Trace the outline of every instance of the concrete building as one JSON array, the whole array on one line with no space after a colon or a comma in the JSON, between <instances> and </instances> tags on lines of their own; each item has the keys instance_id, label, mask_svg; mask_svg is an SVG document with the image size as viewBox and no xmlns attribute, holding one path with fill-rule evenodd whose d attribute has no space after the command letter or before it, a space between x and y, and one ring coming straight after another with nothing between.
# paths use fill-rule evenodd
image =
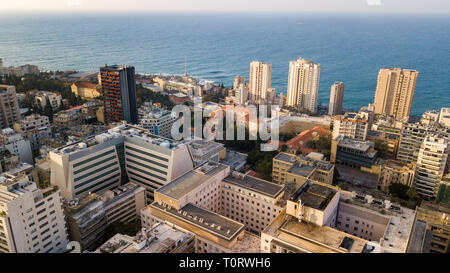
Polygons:
<instances>
[{"instance_id":1,"label":"concrete building","mask_svg":"<svg viewBox=\"0 0 450 273\"><path fill-rule=\"evenodd\" d=\"M439 124L446 127L450 127L450 108L448 108L444 107L443 109L442 107L439 116Z\"/></svg>"},{"instance_id":2,"label":"concrete building","mask_svg":"<svg viewBox=\"0 0 450 273\"><path fill-rule=\"evenodd\" d=\"M240 85L241 84L245 84L245 78L238 75L237 75L234 80L233 85L233 89L237 89Z\"/></svg>"},{"instance_id":3,"label":"concrete building","mask_svg":"<svg viewBox=\"0 0 450 273\"><path fill-rule=\"evenodd\" d=\"M360 196L354 193L344 192L334 187L324 184L308 181L303 183L287 202L286 209L281 212L262 233L261 240L261 251L268 253L369 253L392 252L406 252L414 219L415 211L397 206L386 200L377 200L369 196Z\"/></svg>"},{"instance_id":4,"label":"concrete building","mask_svg":"<svg viewBox=\"0 0 450 273\"><path fill-rule=\"evenodd\" d=\"M193 253L195 249L195 235L188 231L167 223L159 223L148 229L144 228L134 237L121 234L116 234L101 246L93 252L96 253Z\"/></svg>"},{"instance_id":5,"label":"concrete building","mask_svg":"<svg viewBox=\"0 0 450 273\"><path fill-rule=\"evenodd\" d=\"M341 135L358 140L365 141L367 136L367 134L369 127L369 121L366 116L358 113L347 113L344 115L339 115L334 117L333 130L332 135L333 139L340 135Z\"/></svg>"},{"instance_id":6,"label":"concrete building","mask_svg":"<svg viewBox=\"0 0 450 273\"><path fill-rule=\"evenodd\" d=\"M26 139L20 134L16 133L13 129L9 128L2 130L0 134L0 144L4 146L10 153L19 157L19 161L23 163L33 164L33 155L31 147L30 141Z\"/></svg>"},{"instance_id":7,"label":"concrete building","mask_svg":"<svg viewBox=\"0 0 450 273\"><path fill-rule=\"evenodd\" d=\"M21 253L47 253L64 252L68 243L67 234L59 190L53 188L39 189L35 183L22 176L15 176L4 172L0 177L0 252Z\"/></svg>"},{"instance_id":8,"label":"concrete building","mask_svg":"<svg viewBox=\"0 0 450 273\"><path fill-rule=\"evenodd\" d=\"M386 144L387 149L385 152L385 156L392 159L396 158L397 155L400 142L401 135L400 134L387 131L383 131L381 130L377 131L373 131L369 130L367 133L367 140L375 142L379 141Z\"/></svg>"},{"instance_id":9,"label":"concrete building","mask_svg":"<svg viewBox=\"0 0 450 273\"><path fill-rule=\"evenodd\" d=\"M313 113L317 113L317 102L320 78L320 64L314 63L312 61L299 58L298 60L289 62L289 74L287 94L287 106L298 107L301 109L309 111Z\"/></svg>"},{"instance_id":10,"label":"concrete building","mask_svg":"<svg viewBox=\"0 0 450 273\"><path fill-rule=\"evenodd\" d=\"M34 92L35 100L36 103L40 104L43 109L46 105L48 100L52 107L53 111L57 111L60 107L62 103L62 97L59 93L55 92L43 91L37 91L39 92Z\"/></svg>"},{"instance_id":11,"label":"concrete building","mask_svg":"<svg viewBox=\"0 0 450 273\"><path fill-rule=\"evenodd\" d=\"M417 80L419 72L414 70L410 70L398 68L384 68L379 71L377 86L374 102L374 110L375 114L386 114L392 116L397 119L407 122L410 114Z\"/></svg>"},{"instance_id":12,"label":"concrete building","mask_svg":"<svg viewBox=\"0 0 450 273\"><path fill-rule=\"evenodd\" d=\"M143 128L123 124L101 134L73 143L50 152L50 157L52 161L52 184L59 185L65 198L70 199L76 198L91 192L99 192L107 189L111 189L129 181L133 182L145 188L147 199L153 200L153 191L193 168L193 163L187 145L168 139L156 137Z\"/></svg>"},{"instance_id":13,"label":"concrete building","mask_svg":"<svg viewBox=\"0 0 450 273\"><path fill-rule=\"evenodd\" d=\"M335 82L331 87L330 96L330 100L329 104L328 115L332 116L339 115L343 114L343 102L344 96L345 86L343 82Z\"/></svg>"},{"instance_id":14,"label":"concrete building","mask_svg":"<svg viewBox=\"0 0 450 273\"><path fill-rule=\"evenodd\" d=\"M173 125L176 121L177 117L173 115L171 111L157 109L156 107L151 107L151 109L145 109L141 108L139 122L139 126L149 130L150 133L156 136L159 136L167 138L171 138L171 130Z\"/></svg>"},{"instance_id":15,"label":"concrete building","mask_svg":"<svg viewBox=\"0 0 450 273\"><path fill-rule=\"evenodd\" d=\"M100 68L102 92L104 100L105 119L107 123L126 121L131 124L137 124L138 118L136 96L136 91L135 68L131 66L124 66L115 65L111 66L107 66Z\"/></svg>"},{"instance_id":16,"label":"concrete building","mask_svg":"<svg viewBox=\"0 0 450 273\"><path fill-rule=\"evenodd\" d=\"M21 134L27 138L30 142L32 150L34 154L38 154L40 147L41 143L45 139L49 139L51 136L51 127L48 116L42 116L38 114L32 114L34 115L27 116L22 120L15 123L13 127L16 132Z\"/></svg>"},{"instance_id":17,"label":"concrete building","mask_svg":"<svg viewBox=\"0 0 450 273\"><path fill-rule=\"evenodd\" d=\"M261 100L265 100L267 97L267 89L271 88L271 82L272 64L256 61L252 61L250 65L249 86L248 91L251 101L255 103Z\"/></svg>"},{"instance_id":18,"label":"concrete building","mask_svg":"<svg viewBox=\"0 0 450 273\"><path fill-rule=\"evenodd\" d=\"M229 183L224 181L230 174L229 166L213 162L208 162L187 173L161 188L155 192L155 201L141 212L142 227L148 227L160 222L169 222L195 234L195 252L199 253L252 252L258 251L259 238L254 235L245 232L246 225L225 216L226 211L225 200L225 191L228 192L228 197L235 194ZM261 187L257 187L258 182L243 181L238 183L244 183L241 192L246 188L245 195L249 203L254 202L253 206L257 206L256 201L261 193L257 191L264 188L261 183ZM250 216L254 209L243 210L243 220ZM242 199L240 195L233 200ZM244 203L247 200L238 200ZM268 187L273 194L273 189ZM224 188L224 184L230 187Z\"/></svg>"},{"instance_id":19,"label":"concrete building","mask_svg":"<svg viewBox=\"0 0 450 273\"><path fill-rule=\"evenodd\" d=\"M418 194L430 198L435 198L437 195L439 184L445 172L448 168L450 147L448 139L446 138L435 136L427 136L424 140L419 151L417 163L417 167L414 182L414 186Z\"/></svg>"},{"instance_id":20,"label":"concrete building","mask_svg":"<svg viewBox=\"0 0 450 273\"><path fill-rule=\"evenodd\" d=\"M309 179L332 185L334 172L334 165L327 161L323 160L323 155L317 157L314 155L321 155L316 153L311 153L307 156L301 155L296 155L282 152L273 158L273 167L272 176L273 182L280 184L286 184L286 182L292 182L305 181Z\"/></svg>"},{"instance_id":21,"label":"concrete building","mask_svg":"<svg viewBox=\"0 0 450 273\"><path fill-rule=\"evenodd\" d=\"M417 207L417 213L416 224L420 223L426 226L426 231L431 233L430 244L430 250L425 252L436 253L450 253L450 206L443 204L437 204L429 202L423 201L419 207Z\"/></svg>"},{"instance_id":22,"label":"concrete building","mask_svg":"<svg viewBox=\"0 0 450 273\"><path fill-rule=\"evenodd\" d=\"M100 86L98 84L94 84L90 82L76 82L71 85L71 90L76 96L80 96L83 99L88 100L96 98L101 96L100 90Z\"/></svg>"},{"instance_id":23,"label":"concrete building","mask_svg":"<svg viewBox=\"0 0 450 273\"><path fill-rule=\"evenodd\" d=\"M0 129L11 127L13 126L14 122L20 121L20 116L19 107L16 95L16 90L14 86L0 85Z\"/></svg>"},{"instance_id":24,"label":"concrete building","mask_svg":"<svg viewBox=\"0 0 450 273\"><path fill-rule=\"evenodd\" d=\"M0 146L0 173L2 173L13 169L19 165L20 163L19 158L17 155L11 154L7 148L2 146Z\"/></svg>"},{"instance_id":25,"label":"concrete building","mask_svg":"<svg viewBox=\"0 0 450 273\"><path fill-rule=\"evenodd\" d=\"M55 127L64 128L70 128L82 125L83 123L83 118L81 113L77 110L63 110L54 115L53 122L53 123Z\"/></svg>"},{"instance_id":26,"label":"concrete building","mask_svg":"<svg viewBox=\"0 0 450 273\"><path fill-rule=\"evenodd\" d=\"M248 98L248 89L245 84L240 84L235 90L234 88L235 96L234 94L235 100L235 104L237 104L242 105L246 103Z\"/></svg>"},{"instance_id":27,"label":"concrete building","mask_svg":"<svg viewBox=\"0 0 450 273\"><path fill-rule=\"evenodd\" d=\"M361 141L355 140L341 135L332 140L331 153L330 159L331 163L338 163L354 167L359 168L371 169L375 162L377 153L374 149L374 143L371 141Z\"/></svg>"},{"instance_id":28,"label":"concrete building","mask_svg":"<svg viewBox=\"0 0 450 273\"><path fill-rule=\"evenodd\" d=\"M422 119L421 117L420 123L426 125L431 125L435 124L439 122L439 112L435 110L428 110L422 114Z\"/></svg>"},{"instance_id":29,"label":"concrete building","mask_svg":"<svg viewBox=\"0 0 450 273\"><path fill-rule=\"evenodd\" d=\"M202 139L203 140L193 140L188 143L190 152L195 165L197 166L202 164L208 161L213 161L218 162L226 158L227 151L224 145L220 143L206 140Z\"/></svg>"},{"instance_id":30,"label":"concrete building","mask_svg":"<svg viewBox=\"0 0 450 273\"><path fill-rule=\"evenodd\" d=\"M3 67L3 63L4 62L0 61L1 65L0 66L0 73L18 77L22 77L28 74L32 74L39 75L40 72L37 66L28 64L20 66L15 66Z\"/></svg>"},{"instance_id":31,"label":"concrete building","mask_svg":"<svg viewBox=\"0 0 450 273\"><path fill-rule=\"evenodd\" d=\"M378 186L381 190L385 192L389 192L389 186L394 183L398 184L402 184L412 188L415 172L415 164L413 163L408 164L400 161L394 160L387 160L384 165L382 165L380 174L378 178Z\"/></svg>"}]
</instances>

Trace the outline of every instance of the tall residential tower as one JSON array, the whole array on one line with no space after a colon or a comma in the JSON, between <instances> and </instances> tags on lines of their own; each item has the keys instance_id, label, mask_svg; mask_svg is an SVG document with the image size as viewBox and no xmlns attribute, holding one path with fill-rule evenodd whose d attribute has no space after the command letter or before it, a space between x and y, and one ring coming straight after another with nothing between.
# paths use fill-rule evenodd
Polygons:
<instances>
[{"instance_id":1,"label":"tall residential tower","mask_svg":"<svg viewBox=\"0 0 450 273\"><path fill-rule=\"evenodd\" d=\"M102 85L102 93L104 100L104 105L105 119L107 123L118 122L125 120L129 123L136 124L138 120L137 115L136 89L135 72L135 68L131 66L124 66L114 65L112 66L107 66L100 68L101 81Z\"/></svg>"},{"instance_id":2,"label":"tall residential tower","mask_svg":"<svg viewBox=\"0 0 450 273\"><path fill-rule=\"evenodd\" d=\"M257 61L253 61L250 65L249 88L249 92L250 98L254 103L260 100L264 100L267 98L266 93L267 89L271 88L271 81L272 65L268 63L265 63Z\"/></svg>"},{"instance_id":3,"label":"tall residential tower","mask_svg":"<svg viewBox=\"0 0 450 273\"><path fill-rule=\"evenodd\" d=\"M398 119L407 121L409 119L417 80L419 72L414 70L410 70L398 68L384 68L379 71L377 86L374 103L375 111L374 109L375 114L386 114Z\"/></svg>"},{"instance_id":4,"label":"tall residential tower","mask_svg":"<svg viewBox=\"0 0 450 273\"><path fill-rule=\"evenodd\" d=\"M302 59L301 57L297 60L291 61L289 67L289 74L287 94L287 106L295 106L313 113L317 112L317 99L319 86L320 74L320 64L311 62L313 61Z\"/></svg>"},{"instance_id":5,"label":"tall residential tower","mask_svg":"<svg viewBox=\"0 0 450 273\"><path fill-rule=\"evenodd\" d=\"M343 102L345 85L341 82L336 82L331 86L330 99L329 106L329 110L328 114L331 116L337 115L341 115L343 111Z\"/></svg>"}]
</instances>

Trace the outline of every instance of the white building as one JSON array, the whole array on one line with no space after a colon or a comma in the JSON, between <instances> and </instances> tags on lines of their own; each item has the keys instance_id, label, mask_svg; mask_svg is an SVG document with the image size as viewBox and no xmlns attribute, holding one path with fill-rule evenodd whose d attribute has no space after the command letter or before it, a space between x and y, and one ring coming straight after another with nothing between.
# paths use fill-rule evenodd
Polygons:
<instances>
[{"instance_id":1,"label":"white building","mask_svg":"<svg viewBox=\"0 0 450 273\"><path fill-rule=\"evenodd\" d=\"M245 84L241 84L234 90L235 94L235 103L241 105L242 105L246 103L248 98L248 90Z\"/></svg>"},{"instance_id":2,"label":"white building","mask_svg":"<svg viewBox=\"0 0 450 273\"><path fill-rule=\"evenodd\" d=\"M173 125L176 121L177 117L173 115L171 111L161 110L155 107L142 107L139 112L139 126L149 130L150 133L156 136L159 136L167 138L171 138L171 130Z\"/></svg>"},{"instance_id":3,"label":"white building","mask_svg":"<svg viewBox=\"0 0 450 273\"><path fill-rule=\"evenodd\" d=\"M50 152L51 165L52 169L51 178L51 183L60 187L64 197L70 200L87 194L91 192L97 193L109 189L115 188L129 180L145 188L147 199L153 200L153 191L193 168L193 163L187 145L169 139L156 137L143 128L123 124L101 134L60 148Z\"/></svg>"},{"instance_id":4,"label":"white building","mask_svg":"<svg viewBox=\"0 0 450 273\"><path fill-rule=\"evenodd\" d=\"M445 107L441 109L439 117L439 122L442 126L449 127L450 127L450 108L447 108Z\"/></svg>"},{"instance_id":5,"label":"white building","mask_svg":"<svg viewBox=\"0 0 450 273\"><path fill-rule=\"evenodd\" d=\"M346 136L354 139L363 141L366 140L367 134L369 127L369 122L368 117L364 115L359 113L347 113L344 115L334 116L333 131L332 135L333 139L340 135Z\"/></svg>"},{"instance_id":6,"label":"white building","mask_svg":"<svg viewBox=\"0 0 450 273\"><path fill-rule=\"evenodd\" d=\"M32 114L34 115L27 116L22 120L15 123L13 127L15 131L24 135L30 141L31 147L33 151L39 151L40 146L41 142L45 139L49 139L51 136L51 127L48 116L42 116L38 114Z\"/></svg>"},{"instance_id":7,"label":"white building","mask_svg":"<svg viewBox=\"0 0 450 273\"><path fill-rule=\"evenodd\" d=\"M295 107L315 113L317 112L317 102L321 69L320 64L300 58L297 60L291 61L289 65L289 73L287 95L287 101L286 105Z\"/></svg>"},{"instance_id":8,"label":"white building","mask_svg":"<svg viewBox=\"0 0 450 273\"><path fill-rule=\"evenodd\" d=\"M39 189L35 183L19 177L14 177L4 174L0 179L0 252L29 253L64 252L68 243L67 234L61 200L60 192L52 187L47 189Z\"/></svg>"},{"instance_id":9,"label":"white building","mask_svg":"<svg viewBox=\"0 0 450 273\"><path fill-rule=\"evenodd\" d=\"M36 103L39 103L42 107L43 108L45 107L47 103L47 99L48 99L54 111L57 111L61 105L62 101L62 97L59 93L46 91L40 91L35 94L35 99Z\"/></svg>"},{"instance_id":10,"label":"white building","mask_svg":"<svg viewBox=\"0 0 450 273\"><path fill-rule=\"evenodd\" d=\"M427 136L424 140L419 151L417 162L416 174L415 175L414 186L418 194L426 197L435 198L437 193L439 184L443 176L445 171L448 167L448 159L450 150L450 146L447 138L435 136Z\"/></svg>"},{"instance_id":11,"label":"white building","mask_svg":"<svg viewBox=\"0 0 450 273\"><path fill-rule=\"evenodd\" d=\"M30 141L23 138L21 134L16 133L12 128L2 129L0 136L0 144L7 148L11 154L19 156L19 160L24 163L33 164L33 156Z\"/></svg>"},{"instance_id":12,"label":"white building","mask_svg":"<svg viewBox=\"0 0 450 273\"><path fill-rule=\"evenodd\" d=\"M249 88L249 93L251 102L257 102L260 100L265 100L267 97L266 93L267 89L271 88L271 82L272 64L268 63L265 63L257 61L250 62Z\"/></svg>"}]
</instances>

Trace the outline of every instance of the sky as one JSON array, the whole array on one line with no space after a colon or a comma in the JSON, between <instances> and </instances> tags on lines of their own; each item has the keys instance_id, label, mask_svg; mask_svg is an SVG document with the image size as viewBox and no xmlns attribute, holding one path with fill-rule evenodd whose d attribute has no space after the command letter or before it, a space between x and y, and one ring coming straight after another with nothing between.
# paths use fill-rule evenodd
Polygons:
<instances>
[{"instance_id":1,"label":"sky","mask_svg":"<svg viewBox=\"0 0 450 273\"><path fill-rule=\"evenodd\" d=\"M59 11L74 12L81 11L126 12L137 11L160 12L312 12L335 13L363 13L367 12L386 13L445 13L450 14L450 0L0 0L0 12L24 11L39 12Z\"/></svg>"}]
</instances>

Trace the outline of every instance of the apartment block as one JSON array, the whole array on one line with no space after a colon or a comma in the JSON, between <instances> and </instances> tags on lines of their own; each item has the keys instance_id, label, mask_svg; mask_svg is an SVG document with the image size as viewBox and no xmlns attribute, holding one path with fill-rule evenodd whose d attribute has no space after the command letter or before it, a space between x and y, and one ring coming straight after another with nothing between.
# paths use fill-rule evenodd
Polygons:
<instances>
[{"instance_id":1,"label":"apartment block","mask_svg":"<svg viewBox=\"0 0 450 273\"><path fill-rule=\"evenodd\" d=\"M419 207L417 207L417 216L416 221L425 224L427 232L431 233L429 253L450 253L450 207L445 204L438 204L430 202L423 201Z\"/></svg>"},{"instance_id":2,"label":"apartment block","mask_svg":"<svg viewBox=\"0 0 450 273\"><path fill-rule=\"evenodd\" d=\"M40 145L45 139L49 139L51 136L51 127L48 116L42 116L38 114L32 114L34 115L27 116L22 120L14 123L13 129L17 132L25 136L30 142L33 153L36 154L39 152Z\"/></svg>"},{"instance_id":3,"label":"apartment block","mask_svg":"<svg viewBox=\"0 0 450 273\"><path fill-rule=\"evenodd\" d=\"M394 183L399 184L405 185L409 187L413 186L415 171L415 163L408 164L400 161L394 160L388 160L382 165L380 174L378 178L378 186L381 190L385 192L389 192L389 186Z\"/></svg>"},{"instance_id":4,"label":"apartment block","mask_svg":"<svg viewBox=\"0 0 450 273\"><path fill-rule=\"evenodd\" d=\"M320 64L300 58L297 60L291 61L289 65L289 73L286 105L289 106L295 107L315 113L317 112L317 104L320 76Z\"/></svg>"},{"instance_id":5,"label":"apartment block","mask_svg":"<svg viewBox=\"0 0 450 273\"><path fill-rule=\"evenodd\" d=\"M0 131L0 145L4 146L10 153L19 157L19 161L23 163L33 164L33 156L30 141L24 138L21 134L17 133L11 128L7 128Z\"/></svg>"},{"instance_id":6,"label":"apartment block","mask_svg":"<svg viewBox=\"0 0 450 273\"><path fill-rule=\"evenodd\" d=\"M419 151L417 163L417 167L414 182L414 186L418 194L430 198L435 198L437 195L439 184L445 172L448 168L449 160L450 145L448 139L443 137L440 137L436 136L427 136L424 140Z\"/></svg>"},{"instance_id":7,"label":"apartment block","mask_svg":"<svg viewBox=\"0 0 450 273\"><path fill-rule=\"evenodd\" d=\"M272 64L257 61L253 61L250 65L249 86L248 91L250 98L251 102L258 102L261 100L267 100L267 95L266 93L269 88L271 88L271 82ZM241 86L240 84L238 88Z\"/></svg>"},{"instance_id":8,"label":"apartment block","mask_svg":"<svg viewBox=\"0 0 450 273\"><path fill-rule=\"evenodd\" d=\"M45 91L37 91L39 92L34 92L35 100L36 103L40 104L42 108L46 108L45 107L48 101L52 107L53 111L57 111L60 107L62 103L62 97L59 93L55 92Z\"/></svg>"},{"instance_id":9,"label":"apartment block","mask_svg":"<svg viewBox=\"0 0 450 273\"><path fill-rule=\"evenodd\" d=\"M329 104L328 115L332 116L339 115L343 114L343 102L345 87L344 83L340 82L335 82L331 87Z\"/></svg>"},{"instance_id":10,"label":"apartment block","mask_svg":"<svg viewBox=\"0 0 450 273\"><path fill-rule=\"evenodd\" d=\"M439 124L440 124L445 127L450 127L450 108L445 107L441 109L439 116Z\"/></svg>"},{"instance_id":11,"label":"apartment block","mask_svg":"<svg viewBox=\"0 0 450 273\"><path fill-rule=\"evenodd\" d=\"M417 80L419 71L397 68L383 68L385 69L380 69L378 77L377 86L374 102L374 110L375 114L385 114L406 122L408 121L411 110Z\"/></svg>"},{"instance_id":12,"label":"apartment block","mask_svg":"<svg viewBox=\"0 0 450 273\"><path fill-rule=\"evenodd\" d=\"M20 121L20 115L18 101L17 99L15 86L0 85L0 129L11 127L13 126L14 122Z\"/></svg>"},{"instance_id":13,"label":"apartment block","mask_svg":"<svg viewBox=\"0 0 450 273\"><path fill-rule=\"evenodd\" d=\"M177 117L173 115L171 111L157 109L156 107L146 107L145 109L141 108L140 111L139 126L143 128L148 130L153 135L167 138L171 138L171 130L173 125L176 121Z\"/></svg>"},{"instance_id":14,"label":"apartment block","mask_svg":"<svg viewBox=\"0 0 450 273\"><path fill-rule=\"evenodd\" d=\"M344 115L339 115L334 117L333 127L333 131L332 135L333 139L340 135L341 135L358 140L365 141L367 136L367 133L369 129L369 121L366 116L358 113L347 113Z\"/></svg>"},{"instance_id":15,"label":"apartment block","mask_svg":"<svg viewBox=\"0 0 450 273\"><path fill-rule=\"evenodd\" d=\"M44 189L39 189L35 183L30 181L25 176L15 176L8 173L5 173L0 176L0 252L21 253L47 253L64 252L68 243L68 238L62 206L60 193L57 189L52 187Z\"/></svg>"},{"instance_id":16,"label":"apartment block","mask_svg":"<svg viewBox=\"0 0 450 273\"><path fill-rule=\"evenodd\" d=\"M374 164L376 159L377 153L374 149L374 142L370 141L361 141L349 138L345 136L340 135L332 140L331 153L330 159L331 163L338 163L358 168L364 168L371 169Z\"/></svg>"},{"instance_id":17,"label":"apartment block","mask_svg":"<svg viewBox=\"0 0 450 273\"><path fill-rule=\"evenodd\" d=\"M305 180L310 179L328 184L332 184L334 172L334 165L327 161L323 160L323 155L315 153L311 153L306 156L302 155L296 155L282 152L273 158L273 167L272 174L273 182L280 184L284 184L287 182L292 182L307 181Z\"/></svg>"}]
</instances>

